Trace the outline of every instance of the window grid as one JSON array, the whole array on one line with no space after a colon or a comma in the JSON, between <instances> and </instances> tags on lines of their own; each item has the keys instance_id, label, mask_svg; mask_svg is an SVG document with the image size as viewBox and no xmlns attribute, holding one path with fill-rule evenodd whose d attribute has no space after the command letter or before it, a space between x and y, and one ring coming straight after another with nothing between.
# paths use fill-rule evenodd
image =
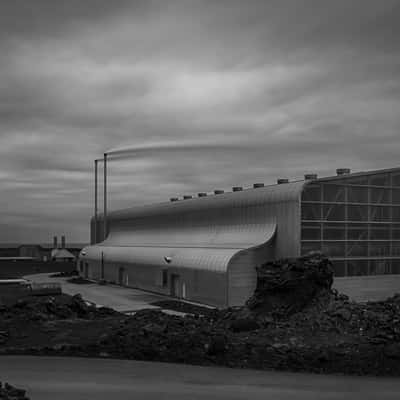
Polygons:
<instances>
[{"instance_id":1,"label":"window grid","mask_svg":"<svg viewBox=\"0 0 400 400\"><path fill-rule=\"evenodd\" d=\"M370 182L379 182L380 184L345 183L346 177L340 182L330 181L312 184L313 188L312 196L305 197L301 204L307 206L302 211L302 254L314 248L327 250L326 254L336 263L340 262L339 268L341 275L388 273L400 273L400 173L388 173L356 178L361 182L361 179ZM344 233L340 234L340 229L335 230L335 224L343 229ZM359 191L349 191L353 188L364 188ZM313 237L304 239L303 234ZM355 251L355 255L350 257L351 251ZM363 195L367 195L365 203L363 199ZM317 185L320 189L318 195ZM349 201L355 199L359 201Z\"/></svg>"}]
</instances>

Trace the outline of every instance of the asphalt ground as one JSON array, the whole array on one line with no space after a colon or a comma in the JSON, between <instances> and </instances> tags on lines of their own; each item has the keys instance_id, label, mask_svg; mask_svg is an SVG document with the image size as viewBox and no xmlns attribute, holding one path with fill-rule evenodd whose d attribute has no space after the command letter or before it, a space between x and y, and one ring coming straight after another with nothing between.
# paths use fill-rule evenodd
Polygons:
<instances>
[{"instance_id":1,"label":"asphalt ground","mask_svg":"<svg viewBox=\"0 0 400 400\"><path fill-rule=\"evenodd\" d=\"M61 283L63 292L70 295L81 294L84 299L95 304L112 308L120 312L136 311L146 308L159 308L149 304L156 301L166 300L166 297L137 289L123 287L116 285L100 285L96 283L84 284L76 284L67 282L68 278L51 278L48 273L23 276L25 278L37 283L50 282L57 282Z\"/></svg>"},{"instance_id":2,"label":"asphalt ground","mask_svg":"<svg viewBox=\"0 0 400 400\"><path fill-rule=\"evenodd\" d=\"M373 275L369 276L339 277L334 278L333 287L341 293L348 295L353 300L359 302L384 300L389 297L394 295L396 293L400 293L400 275Z\"/></svg>"},{"instance_id":3,"label":"asphalt ground","mask_svg":"<svg viewBox=\"0 0 400 400\"><path fill-rule=\"evenodd\" d=\"M350 399L375 400L398 399L400 395L400 380L396 378L357 377L292 373L271 371L237 370L225 368L207 367L125 360L20 356L0 356L0 380L25 389L31 400L74 400L145 399L153 400L172 399L178 400L183 399L197 400L214 399L234 400L238 399L311 400L342 400Z\"/></svg>"}]
</instances>

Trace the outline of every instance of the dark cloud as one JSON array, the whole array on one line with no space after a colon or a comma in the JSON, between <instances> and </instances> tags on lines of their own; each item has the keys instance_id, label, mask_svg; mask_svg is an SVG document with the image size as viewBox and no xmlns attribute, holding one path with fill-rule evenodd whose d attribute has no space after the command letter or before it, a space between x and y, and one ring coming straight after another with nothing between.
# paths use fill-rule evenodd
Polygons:
<instances>
[{"instance_id":1,"label":"dark cloud","mask_svg":"<svg viewBox=\"0 0 400 400\"><path fill-rule=\"evenodd\" d=\"M88 241L88 223L93 207L93 161L109 149L128 146L141 148L127 158L110 162L110 208L128 207L134 204L161 201L173 196L240 185L249 186L257 180L272 184L278 176L299 179L306 171L328 176L338 166L350 166L354 171L396 166L398 157L400 118L400 1L352 0L296 0L146 1L34 1L1 1L0 11L0 170L2 230L0 241L46 241L58 232L64 232L74 241Z\"/></svg>"}]
</instances>

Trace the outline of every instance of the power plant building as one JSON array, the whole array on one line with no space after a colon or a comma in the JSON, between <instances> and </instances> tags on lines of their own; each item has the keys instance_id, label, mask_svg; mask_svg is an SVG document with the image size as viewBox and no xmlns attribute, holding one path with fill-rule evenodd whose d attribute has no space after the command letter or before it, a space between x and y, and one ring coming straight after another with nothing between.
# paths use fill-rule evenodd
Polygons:
<instances>
[{"instance_id":1,"label":"power plant building","mask_svg":"<svg viewBox=\"0 0 400 400\"><path fill-rule=\"evenodd\" d=\"M92 245L82 250L79 261L80 273L89 278L108 281L170 295L220 307L242 305L253 292L256 284L256 266L270 260L303 255L314 250L320 250L332 259L336 276L350 276L400 273L400 168L353 173L346 169L339 169L336 176L319 178L315 175L306 175L304 180L292 182L282 179L275 185L267 186L256 184L250 189L233 188L232 192L215 191L211 196L201 192L197 197L186 196L182 201L174 198L167 202L111 212L107 216L107 238L103 238L103 221L101 216L91 221Z\"/></svg>"}]
</instances>

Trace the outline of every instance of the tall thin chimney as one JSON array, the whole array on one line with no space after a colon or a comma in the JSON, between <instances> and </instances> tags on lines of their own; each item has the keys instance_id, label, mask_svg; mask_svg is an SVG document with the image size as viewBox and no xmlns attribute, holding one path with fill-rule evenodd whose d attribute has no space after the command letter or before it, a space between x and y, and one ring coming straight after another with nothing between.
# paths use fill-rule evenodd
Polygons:
<instances>
[{"instance_id":1,"label":"tall thin chimney","mask_svg":"<svg viewBox=\"0 0 400 400\"><path fill-rule=\"evenodd\" d=\"M61 248L64 249L65 249L66 243L65 237L64 234L61 238Z\"/></svg>"},{"instance_id":2,"label":"tall thin chimney","mask_svg":"<svg viewBox=\"0 0 400 400\"><path fill-rule=\"evenodd\" d=\"M53 239L53 248L56 249L57 249L58 245L58 241L57 236L54 236Z\"/></svg>"}]
</instances>

